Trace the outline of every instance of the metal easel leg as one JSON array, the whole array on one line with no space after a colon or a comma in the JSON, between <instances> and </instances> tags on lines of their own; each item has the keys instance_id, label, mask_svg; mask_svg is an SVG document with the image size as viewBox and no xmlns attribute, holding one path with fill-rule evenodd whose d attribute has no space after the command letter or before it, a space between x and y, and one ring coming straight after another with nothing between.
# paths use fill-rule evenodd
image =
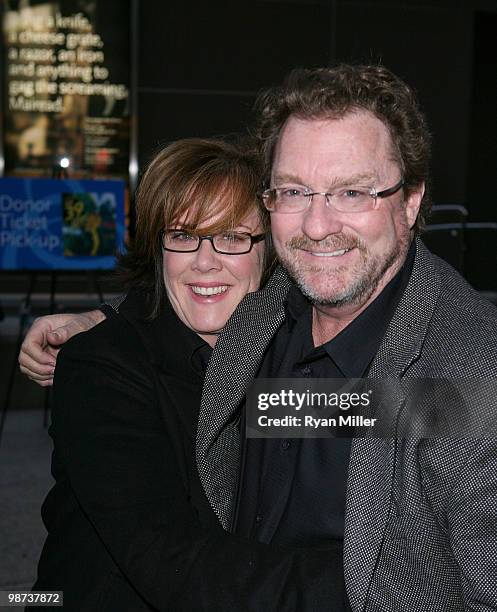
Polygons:
<instances>
[{"instance_id":1,"label":"metal easel leg","mask_svg":"<svg viewBox=\"0 0 497 612\"><path fill-rule=\"evenodd\" d=\"M31 301L33 292L37 277L37 272L31 272L29 278L29 282L27 291L19 312L19 329L14 356L8 381L7 389L0 417L0 445L7 414L10 407L15 378L18 366L18 356L22 343L25 329L28 318L31 313Z\"/></svg>"},{"instance_id":2,"label":"metal easel leg","mask_svg":"<svg viewBox=\"0 0 497 612\"><path fill-rule=\"evenodd\" d=\"M101 305L104 301L103 295L99 281L97 272L94 270L89 274L91 274L92 282L95 292L99 298L99 302Z\"/></svg>"},{"instance_id":3,"label":"metal easel leg","mask_svg":"<svg viewBox=\"0 0 497 612\"><path fill-rule=\"evenodd\" d=\"M50 273L50 295L49 314L54 314L55 310L55 296L56 290L57 272L53 270ZM46 387L45 390L44 405L43 426L47 429L49 421L49 416L51 400L51 387Z\"/></svg>"}]
</instances>

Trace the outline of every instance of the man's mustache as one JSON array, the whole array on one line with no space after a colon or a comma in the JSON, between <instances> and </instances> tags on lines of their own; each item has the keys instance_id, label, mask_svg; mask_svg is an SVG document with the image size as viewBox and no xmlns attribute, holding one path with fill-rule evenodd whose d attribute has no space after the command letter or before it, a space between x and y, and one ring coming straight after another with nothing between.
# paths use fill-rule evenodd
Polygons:
<instances>
[{"instance_id":1,"label":"man's mustache","mask_svg":"<svg viewBox=\"0 0 497 612\"><path fill-rule=\"evenodd\" d=\"M356 248L364 251L364 246L360 240L354 237L343 234L338 234L324 238L326 239L316 241L311 239L303 235L299 236L295 236L286 242L287 248L294 250L323 251L332 251Z\"/></svg>"}]
</instances>

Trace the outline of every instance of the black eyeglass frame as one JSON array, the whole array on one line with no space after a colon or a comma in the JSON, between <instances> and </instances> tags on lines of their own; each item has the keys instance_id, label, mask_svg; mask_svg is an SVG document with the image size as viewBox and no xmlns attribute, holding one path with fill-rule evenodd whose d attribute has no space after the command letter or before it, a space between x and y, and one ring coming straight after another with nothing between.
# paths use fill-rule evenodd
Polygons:
<instances>
[{"instance_id":1,"label":"black eyeglass frame","mask_svg":"<svg viewBox=\"0 0 497 612\"><path fill-rule=\"evenodd\" d=\"M220 250L214 245L214 238L223 234L207 235L199 235L195 236L198 241L197 245L194 249L182 250L173 249L169 248L164 245L164 237L167 232L178 232L185 231L187 234L186 230L176 229L166 229L161 231L160 235L160 239L163 250L170 252L181 253L192 253L198 251L203 240L206 240L210 241L212 248L216 253L226 255L239 255L251 252L253 245L265 239L267 233L264 233L253 235L248 232L229 232L238 235L242 235L250 238L250 245L247 250L239 252L228 252Z\"/></svg>"}]
</instances>

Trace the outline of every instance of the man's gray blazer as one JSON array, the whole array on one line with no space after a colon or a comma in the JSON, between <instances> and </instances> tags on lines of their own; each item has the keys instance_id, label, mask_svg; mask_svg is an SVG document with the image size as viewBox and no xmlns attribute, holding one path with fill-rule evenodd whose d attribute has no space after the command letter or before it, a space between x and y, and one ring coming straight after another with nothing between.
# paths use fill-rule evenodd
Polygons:
<instances>
[{"instance_id":1,"label":"man's gray blazer","mask_svg":"<svg viewBox=\"0 0 497 612\"><path fill-rule=\"evenodd\" d=\"M347 591L353 611L423 612L488 611L497 609L497 444L491 439L376 439L358 438L353 441L348 478L344 549L344 568ZM495 378L497 374L497 309L477 294L448 264L431 254L419 240L412 275L371 367L369 376L383 378ZM265 350L284 319L283 304L289 285L288 277L279 269L264 290L248 295L230 320L215 348L206 377L197 435L197 460L200 476L210 502L224 527L230 529L235 494L237 489L241 444L237 422L245 391L256 374Z\"/></svg>"}]
</instances>

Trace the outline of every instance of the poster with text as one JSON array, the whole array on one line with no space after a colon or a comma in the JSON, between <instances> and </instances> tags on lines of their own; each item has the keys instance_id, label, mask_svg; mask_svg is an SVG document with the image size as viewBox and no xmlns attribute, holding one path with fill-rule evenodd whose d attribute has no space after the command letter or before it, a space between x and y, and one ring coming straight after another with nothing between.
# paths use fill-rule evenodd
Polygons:
<instances>
[{"instance_id":1,"label":"poster with text","mask_svg":"<svg viewBox=\"0 0 497 612\"><path fill-rule=\"evenodd\" d=\"M4 139L5 175L55 177L62 174L77 178L128 178L130 126L130 5L129 0L61 0L57 2L30 0L0 0L3 4L2 16L4 69L3 79Z\"/></svg>"},{"instance_id":2,"label":"poster with text","mask_svg":"<svg viewBox=\"0 0 497 612\"><path fill-rule=\"evenodd\" d=\"M113 269L116 254L123 251L125 228L125 184L123 180L65 180L5 177L0 179L0 270L82 270Z\"/></svg>"}]
</instances>

